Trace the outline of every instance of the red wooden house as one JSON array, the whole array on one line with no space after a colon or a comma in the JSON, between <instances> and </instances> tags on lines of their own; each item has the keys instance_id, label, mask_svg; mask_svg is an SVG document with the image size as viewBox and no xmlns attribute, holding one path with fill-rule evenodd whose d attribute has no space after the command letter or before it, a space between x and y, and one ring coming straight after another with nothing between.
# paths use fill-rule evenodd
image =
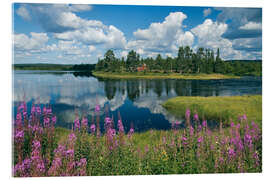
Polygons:
<instances>
[{"instance_id":1,"label":"red wooden house","mask_svg":"<svg viewBox=\"0 0 270 180\"><path fill-rule=\"evenodd\" d=\"M137 71L140 72L146 70L147 68L146 64L141 65L143 66L137 67Z\"/></svg>"}]
</instances>

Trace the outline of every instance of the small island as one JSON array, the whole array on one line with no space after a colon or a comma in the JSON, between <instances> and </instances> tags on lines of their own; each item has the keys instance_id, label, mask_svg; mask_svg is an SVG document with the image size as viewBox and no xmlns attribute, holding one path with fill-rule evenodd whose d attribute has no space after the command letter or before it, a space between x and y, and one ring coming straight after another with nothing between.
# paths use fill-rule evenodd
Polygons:
<instances>
[{"instance_id":1,"label":"small island","mask_svg":"<svg viewBox=\"0 0 270 180\"><path fill-rule=\"evenodd\" d=\"M195 52L188 46L184 47L179 47L178 53L177 57L169 57L163 58L159 53L155 58L151 57L143 58L136 52L132 50L128 53L127 58L122 57L121 59L117 58L112 50L108 50L105 54L103 59L99 59L93 72L93 75L104 78L123 79L142 78L151 79L198 79L202 80L219 79L228 79L239 78L242 76L262 76L262 66L261 61L243 60L222 60L220 57L219 47L215 54L213 50L206 48L198 48L197 52Z\"/></svg>"}]
</instances>

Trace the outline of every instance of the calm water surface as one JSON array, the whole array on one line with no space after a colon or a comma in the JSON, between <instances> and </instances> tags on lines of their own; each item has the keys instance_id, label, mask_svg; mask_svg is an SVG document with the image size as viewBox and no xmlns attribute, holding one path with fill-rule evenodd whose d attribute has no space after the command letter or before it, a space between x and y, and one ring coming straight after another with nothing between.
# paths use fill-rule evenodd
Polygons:
<instances>
[{"instance_id":1,"label":"calm water surface","mask_svg":"<svg viewBox=\"0 0 270 180\"><path fill-rule=\"evenodd\" d=\"M94 114L94 109L97 101L101 106L101 115L103 119L106 114L114 117L115 121L118 119L118 112L120 112L126 132L132 123L136 131L144 131L150 129L169 129L172 122L177 121L183 122L184 121L168 113L161 105L161 103L172 97L179 96L226 96L250 94L262 94L262 78L258 77L244 77L240 79L220 80L148 80L144 79L128 80L113 80L98 78L81 73L63 72L29 71L14 71L13 78L13 109L16 114L16 107L21 101L25 100L30 110L31 104L39 102L41 106L50 104L58 119L57 126L71 128L75 117L75 112L85 116L90 120Z\"/></svg>"}]
</instances>

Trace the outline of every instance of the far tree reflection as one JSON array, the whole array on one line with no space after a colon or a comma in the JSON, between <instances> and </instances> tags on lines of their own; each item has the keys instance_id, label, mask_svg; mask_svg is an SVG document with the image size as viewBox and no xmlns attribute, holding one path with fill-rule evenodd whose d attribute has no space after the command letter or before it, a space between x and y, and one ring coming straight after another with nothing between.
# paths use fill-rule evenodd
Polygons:
<instances>
[{"instance_id":1,"label":"far tree reflection","mask_svg":"<svg viewBox=\"0 0 270 180\"><path fill-rule=\"evenodd\" d=\"M118 81L114 80L105 80L104 89L107 99L109 100L113 99L115 95L118 88L116 87L117 83L116 82Z\"/></svg>"},{"instance_id":2,"label":"far tree reflection","mask_svg":"<svg viewBox=\"0 0 270 180\"><path fill-rule=\"evenodd\" d=\"M129 79L131 80L124 79L120 80L112 79L105 79L99 78L98 80L104 82L104 91L108 100L113 99L116 93L122 94L123 95L127 94L129 100L133 102L143 95L148 95L152 96L154 92L154 94L159 98L163 96L219 96L227 92L231 93L225 89L240 89L245 87L252 83L247 81L234 82L238 80L180 80L172 79L168 80L160 79L153 80L145 79Z\"/></svg>"},{"instance_id":3,"label":"far tree reflection","mask_svg":"<svg viewBox=\"0 0 270 180\"><path fill-rule=\"evenodd\" d=\"M139 85L140 85L139 81L135 80L128 80L127 83L127 92L128 98L132 101L133 101L140 96L140 92Z\"/></svg>"}]
</instances>

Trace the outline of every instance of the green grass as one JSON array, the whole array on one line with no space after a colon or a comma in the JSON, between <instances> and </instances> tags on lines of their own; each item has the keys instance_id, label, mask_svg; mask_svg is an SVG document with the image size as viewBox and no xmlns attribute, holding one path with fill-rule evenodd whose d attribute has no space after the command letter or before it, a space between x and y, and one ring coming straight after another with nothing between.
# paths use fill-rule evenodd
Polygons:
<instances>
[{"instance_id":1,"label":"green grass","mask_svg":"<svg viewBox=\"0 0 270 180\"><path fill-rule=\"evenodd\" d=\"M246 114L249 121L255 120L261 127L262 121L262 95L254 95L250 96L242 96L208 97L178 97L172 98L162 104L164 108L165 108L170 112L175 115L184 117L186 109L189 108L191 111L192 116L196 110L200 117L203 117L208 120L214 120L218 121L221 120L226 123L230 122L230 118L231 120L236 121L239 115Z\"/></svg>"},{"instance_id":2,"label":"green grass","mask_svg":"<svg viewBox=\"0 0 270 180\"><path fill-rule=\"evenodd\" d=\"M217 79L225 79L240 78L240 76L229 75L219 74L188 74L168 73L153 73L145 72L147 73L141 72L136 72L132 73L126 72L121 73L103 72L98 72L96 71L92 74L98 77L116 79L160 79L198 79L202 80Z\"/></svg>"}]
</instances>

